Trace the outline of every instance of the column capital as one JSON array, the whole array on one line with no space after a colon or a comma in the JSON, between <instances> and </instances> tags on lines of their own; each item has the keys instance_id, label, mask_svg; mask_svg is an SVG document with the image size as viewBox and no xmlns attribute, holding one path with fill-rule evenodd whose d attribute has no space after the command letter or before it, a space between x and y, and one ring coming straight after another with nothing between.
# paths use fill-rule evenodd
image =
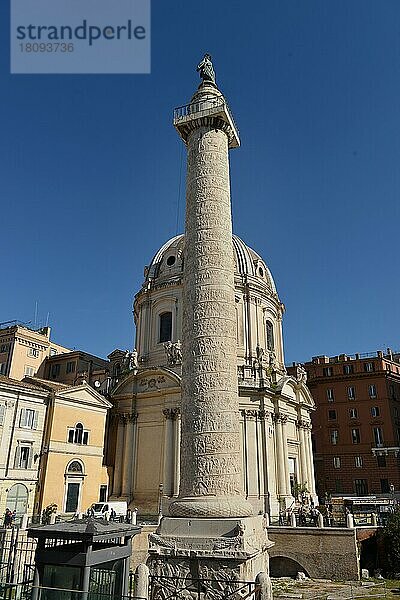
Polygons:
<instances>
[{"instance_id":1,"label":"column capital","mask_svg":"<svg viewBox=\"0 0 400 600\"><path fill-rule=\"evenodd\" d=\"M282 413L274 413L272 416L273 421L276 423L282 422L280 423L285 424L286 424L288 419L287 416Z\"/></svg>"},{"instance_id":2,"label":"column capital","mask_svg":"<svg viewBox=\"0 0 400 600\"><path fill-rule=\"evenodd\" d=\"M298 419L300 420L297 420L296 424L299 429L311 430L312 428L312 427L311 423L303 419Z\"/></svg>"},{"instance_id":3,"label":"column capital","mask_svg":"<svg viewBox=\"0 0 400 600\"><path fill-rule=\"evenodd\" d=\"M180 408L176 407L172 407L174 408L168 408L163 410L164 417L168 420L175 420L179 417L180 413Z\"/></svg>"},{"instance_id":4,"label":"column capital","mask_svg":"<svg viewBox=\"0 0 400 600\"><path fill-rule=\"evenodd\" d=\"M266 421L270 419L271 415L271 413L263 409L259 409L261 410L258 410L258 419L261 421Z\"/></svg>"},{"instance_id":5,"label":"column capital","mask_svg":"<svg viewBox=\"0 0 400 600\"><path fill-rule=\"evenodd\" d=\"M247 420L255 420L258 416L259 411L256 409L243 409L240 411L243 417Z\"/></svg>"},{"instance_id":6,"label":"column capital","mask_svg":"<svg viewBox=\"0 0 400 600\"><path fill-rule=\"evenodd\" d=\"M138 417L138 413L121 413L119 417L120 422L121 422L125 425L132 422L136 422Z\"/></svg>"}]
</instances>

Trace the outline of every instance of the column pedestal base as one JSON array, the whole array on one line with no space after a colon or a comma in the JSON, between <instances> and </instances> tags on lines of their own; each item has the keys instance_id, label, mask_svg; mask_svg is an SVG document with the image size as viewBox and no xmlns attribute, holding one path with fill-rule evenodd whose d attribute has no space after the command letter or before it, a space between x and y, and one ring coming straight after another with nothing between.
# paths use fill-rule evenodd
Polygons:
<instances>
[{"instance_id":1,"label":"column pedestal base","mask_svg":"<svg viewBox=\"0 0 400 600\"><path fill-rule=\"evenodd\" d=\"M198 519L171 517L164 517L155 533L149 536L149 555L148 564L152 578L151 600L165 597L165 591L169 595L190 596L192 592L197 593L201 592L204 599L221 600L240 591L244 592L245 582L255 585L256 578L259 573L266 574L258 580L263 581L261 593L264 600L272 598L269 576L269 556L267 550L274 544L268 538L263 517L262 516L233 519Z\"/></svg>"}]
</instances>

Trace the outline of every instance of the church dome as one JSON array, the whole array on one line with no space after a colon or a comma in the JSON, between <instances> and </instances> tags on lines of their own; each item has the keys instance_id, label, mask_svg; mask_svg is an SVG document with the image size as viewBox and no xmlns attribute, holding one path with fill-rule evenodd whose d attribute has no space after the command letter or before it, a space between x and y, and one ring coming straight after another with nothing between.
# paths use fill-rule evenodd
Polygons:
<instances>
[{"instance_id":1,"label":"church dome","mask_svg":"<svg viewBox=\"0 0 400 600\"><path fill-rule=\"evenodd\" d=\"M170 239L160 248L154 256L150 264L145 270L145 283L159 279L178 277L182 274L183 270L184 240L184 235L182 234ZM264 284L273 295L277 294L275 284L269 268L261 257L252 249L248 246L237 236L233 234L233 241L235 264L235 276L256 278L258 282Z\"/></svg>"}]
</instances>

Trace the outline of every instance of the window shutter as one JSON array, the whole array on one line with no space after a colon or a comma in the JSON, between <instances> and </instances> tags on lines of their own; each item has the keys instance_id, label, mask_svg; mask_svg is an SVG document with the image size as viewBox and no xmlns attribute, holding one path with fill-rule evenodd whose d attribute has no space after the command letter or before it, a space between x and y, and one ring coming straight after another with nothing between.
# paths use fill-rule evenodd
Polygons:
<instances>
[{"instance_id":1,"label":"window shutter","mask_svg":"<svg viewBox=\"0 0 400 600\"><path fill-rule=\"evenodd\" d=\"M19 426L21 427L25 426L25 423L26 419L25 414L26 412L24 408L22 408L20 414L20 421Z\"/></svg>"},{"instance_id":2,"label":"window shutter","mask_svg":"<svg viewBox=\"0 0 400 600\"><path fill-rule=\"evenodd\" d=\"M20 456L20 447L18 444L16 450L15 455L14 468L19 468Z\"/></svg>"},{"instance_id":3,"label":"window shutter","mask_svg":"<svg viewBox=\"0 0 400 600\"><path fill-rule=\"evenodd\" d=\"M33 424L32 428L35 429L37 429L38 421L38 411L35 410L34 413Z\"/></svg>"},{"instance_id":4,"label":"window shutter","mask_svg":"<svg viewBox=\"0 0 400 600\"><path fill-rule=\"evenodd\" d=\"M5 410L5 406L4 405L0 405L0 425L3 425L4 419Z\"/></svg>"},{"instance_id":5,"label":"window shutter","mask_svg":"<svg viewBox=\"0 0 400 600\"><path fill-rule=\"evenodd\" d=\"M74 429L70 429L68 432L68 441L69 443L73 443L74 441Z\"/></svg>"},{"instance_id":6,"label":"window shutter","mask_svg":"<svg viewBox=\"0 0 400 600\"><path fill-rule=\"evenodd\" d=\"M88 431L84 431L83 436L83 444L86 445L88 444Z\"/></svg>"}]
</instances>

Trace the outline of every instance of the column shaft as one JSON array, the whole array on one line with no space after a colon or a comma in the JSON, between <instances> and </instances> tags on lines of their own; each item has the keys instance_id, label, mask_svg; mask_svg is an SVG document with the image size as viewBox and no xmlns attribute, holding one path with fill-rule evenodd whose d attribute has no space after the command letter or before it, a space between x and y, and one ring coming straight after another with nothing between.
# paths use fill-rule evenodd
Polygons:
<instances>
[{"instance_id":1,"label":"column shaft","mask_svg":"<svg viewBox=\"0 0 400 600\"><path fill-rule=\"evenodd\" d=\"M114 466L113 491L113 496L118 497L121 495L122 469L122 462L119 458L123 456L124 440L124 424L122 420L122 416L118 415L119 421L118 419L117 435L115 455Z\"/></svg>"},{"instance_id":2,"label":"column shaft","mask_svg":"<svg viewBox=\"0 0 400 600\"><path fill-rule=\"evenodd\" d=\"M300 422L298 431L299 431L300 455L300 465L301 479L303 484L307 483L309 489L309 483L308 479L309 475L307 467L306 456L307 449L306 448L306 443L303 426Z\"/></svg>"},{"instance_id":3,"label":"column shaft","mask_svg":"<svg viewBox=\"0 0 400 600\"><path fill-rule=\"evenodd\" d=\"M286 416L282 420L282 429L283 451L284 460L283 463L284 473L285 479L286 495L291 495L290 483L289 472L289 468L288 450L287 437Z\"/></svg>"},{"instance_id":4,"label":"column shaft","mask_svg":"<svg viewBox=\"0 0 400 600\"><path fill-rule=\"evenodd\" d=\"M308 485L310 492L314 497L316 493L315 488L315 475L313 457L312 447L311 434L311 430L309 426L305 432L306 444L306 451L309 458L308 464L309 478L309 485Z\"/></svg>"},{"instance_id":5,"label":"column shaft","mask_svg":"<svg viewBox=\"0 0 400 600\"><path fill-rule=\"evenodd\" d=\"M122 478L121 495L130 499L131 494L132 478L132 470L133 448L133 420L131 415L125 418L127 421L125 425L124 447L123 460L123 471Z\"/></svg>"},{"instance_id":6,"label":"column shaft","mask_svg":"<svg viewBox=\"0 0 400 600\"><path fill-rule=\"evenodd\" d=\"M180 445L181 437L180 433L181 431L181 427L180 414L177 415L173 423L174 423L174 466L173 489L173 495L177 497L179 493L180 473Z\"/></svg>"},{"instance_id":7,"label":"column shaft","mask_svg":"<svg viewBox=\"0 0 400 600\"><path fill-rule=\"evenodd\" d=\"M234 260L232 240L228 151L228 135L221 129L209 125L199 127L190 133L188 141L187 195L183 298L182 363L182 427L180 496L170 507L170 514L178 516L240 517L252 515L252 506L243 499L240 458L239 407L237 388L236 325L234 291Z\"/></svg>"},{"instance_id":8,"label":"column shaft","mask_svg":"<svg viewBox=\"0 0 400 600\"><path fill-rule=\"evenodd\" d=\"M275 430L276 452L277 476L278 495L282 496L286 495L286 481L284 469L284 461L283 442L283 438L282 423L280 419L275 419Z\"/></svg>"},{"instance_id":9,"label":"column shaft","mask_svg":"<svg viewBox=\"0 0 400 600\"><path fill-rule=\"evenodd\" d=\"M164 455L163 478L163 492L165 496L170 497L173 495L173 460L174 456L173 447L173 423L171 409L165 409L163 412L165 417L164 432L165 430L164 443Z\"/></svg>"}]
</instances>

